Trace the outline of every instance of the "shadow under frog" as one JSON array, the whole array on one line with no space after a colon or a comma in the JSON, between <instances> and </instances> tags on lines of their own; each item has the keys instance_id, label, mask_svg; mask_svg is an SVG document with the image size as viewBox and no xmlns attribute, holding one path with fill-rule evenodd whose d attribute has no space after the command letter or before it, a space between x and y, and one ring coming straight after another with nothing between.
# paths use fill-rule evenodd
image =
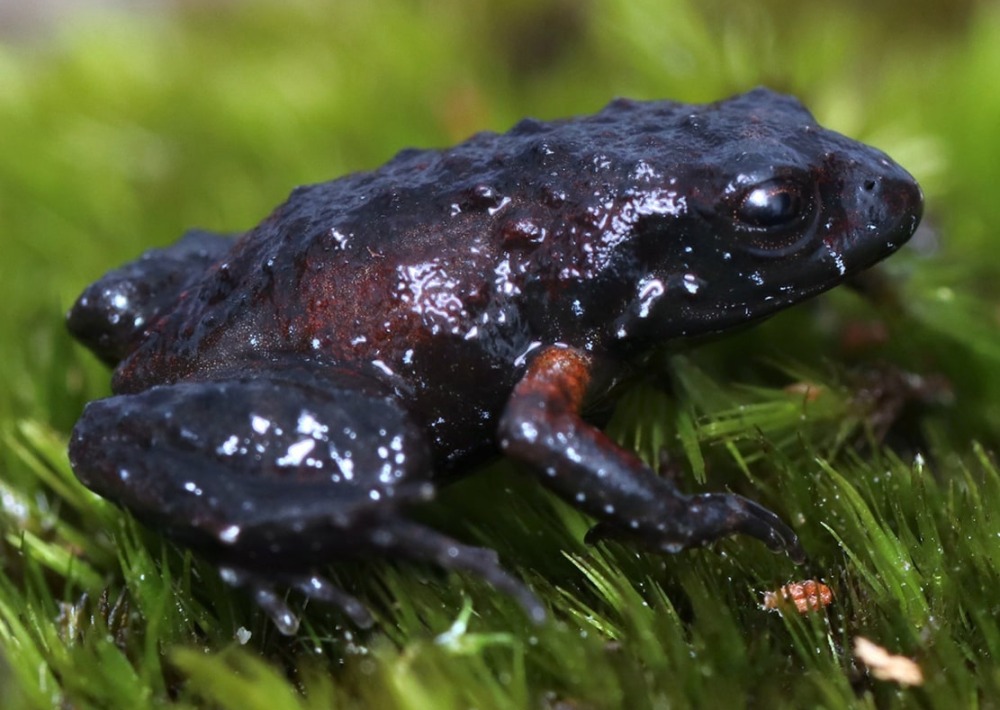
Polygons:
<instances>
[{"instance_id":1,"label":"shadow under frog","mask_svg":"<svg viewBox=\"0 0 1000 710\"><path fill-rule=\"evenodd\" d=\"M655 344L726 332L831 288L897 250L911 236L921 216L922 196L913 178L881 152L820 127L795 99L761 89L708 105L617 100L595 115L550 122L523 120L506 134L483 133L447 150L405 150L379 169L297 189L258 227L236 238L193 230L171 247L149 251L88 287L67 316L71 332L114 368L113 396L88 404L73 432L69 456L80 481L149 524L217 561L227 581L249 588L283 633L295 632L298 622L275 589L289 586L340 607L358 626L372 623L367 609L318 574L328 564L355 557L407 558L479 575L520 602L534 620L544 618L543 606L524 585L500 566L494 552L461 543L408 518L408 509L432 498L439 486L497 452L530 465L540 483L598 521L593 533L669 553L741 532L801 560L798 537L776 514L745 498L725 493L686 495L580 417L589 398L607 392L622 364L639 358Z\"/></svg>"}]
</instances>

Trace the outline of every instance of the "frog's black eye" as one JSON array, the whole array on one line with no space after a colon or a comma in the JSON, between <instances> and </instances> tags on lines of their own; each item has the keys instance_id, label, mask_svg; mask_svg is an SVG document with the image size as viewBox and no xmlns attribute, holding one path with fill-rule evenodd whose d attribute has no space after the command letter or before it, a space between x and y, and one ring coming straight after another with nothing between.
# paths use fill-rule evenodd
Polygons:
<instances>
[{"instance_id":1,"label":"frog's black eye","mask_svg":"<svg viewBox=\"0 0 1000 710\"><path fill-rule=\"evenodd\" d=\"M807 209L808 200L798 182L783 180L771 180L752 187L745 192L736 210L736 218L747 226L763 229L778 229L795 225L802 219Z\"/></svg>"},{"instance_id":2,"label":"frog's black eye","mask_svg":"<svg viewBox=\"0 0 1000 710\"><path fill-rule=\"evenodd\" d=\"M802 197L796 185L773 181L753 188L745 194L737 211L737 218L742 222L751 226L766 229L784 226L799 220L802 210Z\"/></svg>"},{"instance_id":3,"label":"frog's black eye","mask_svg":"<svg viewBox=\"0 0 1000 710\"><path fill-rule=\"evenodd\" d=\"M813 193L802 181L790 178L774 178L748 186L739 194L733 204L732 216L737 225L752 235L752 247L765 252L783 252L795 247L807 231L805 227L812 217L814 209Z\"/></svg>"}]
</instances>

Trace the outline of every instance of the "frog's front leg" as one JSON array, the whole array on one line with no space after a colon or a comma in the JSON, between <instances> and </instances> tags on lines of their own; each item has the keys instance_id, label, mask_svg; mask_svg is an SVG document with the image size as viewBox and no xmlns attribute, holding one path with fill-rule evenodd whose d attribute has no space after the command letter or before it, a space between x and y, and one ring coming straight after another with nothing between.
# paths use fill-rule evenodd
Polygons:
<instances>
[{"instance_id":1,"label":"frog's front leg","mask_svg":"<svg viewBox=\"0 0 1000 710\"><path fill-rule=\"evenodd\" d=\"M795 533L775 514L740 495L717 493L684 495L669 480L659 477L633 453L623 449L580 417L580 410L590 379L591 359L586 353L567 347L551 347L537 355L511 395L499 427L499 443L506 454L534 465L542 472L540 478L545 485L568 502L600 520L588 536L588 542L603 537L626 539L656 550L670 552L707 543L734 533L748 534L765 542L772 550L785 551L798 562L805 558Z\"/></svg>"},{"instance_id":2,"label":"frog's front leg","mask_svg":"<svg viewBox=\"0 0 1000 710\"><path fill-rule=\"evenodd\" d=\"M294 633L298 622L277 590L294 586L309 597L337 605L359 626L371 625L371 617L361 604L319 575L324 566L348 558L406 558L473 573L517 599L536 620L544 615L540 604L525 586L501 567L493 551L470 547L406 518L406 506L430 499L435 489L425 437L396 398L377 383L349 373L306 371L293 365L269 366L266 371L209 381L182 382L100 400L87 406L70 441L70 458L76 474L85 485L134 513L138 518L219 562L224 579L237 586L247 587L283 633Z\"/></svg>"}]
</instances>

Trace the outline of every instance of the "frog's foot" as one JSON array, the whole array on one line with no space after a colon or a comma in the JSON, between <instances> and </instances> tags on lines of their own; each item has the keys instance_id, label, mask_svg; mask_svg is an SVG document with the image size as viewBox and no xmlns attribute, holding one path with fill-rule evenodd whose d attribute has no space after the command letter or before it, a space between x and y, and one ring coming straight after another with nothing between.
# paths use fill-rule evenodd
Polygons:
<instances>
[{"instance_id":1,"label":"frog's foot","mask_svg":"<svg viewBox=\"0 0 1000 710\"><path fill-rule=\"evenodd\" d=\"M432 529L403 519L398 519L386 523L377 529L371 539L374 544L389 553L409 558L414 561L430 563L447 570L470 572L518 602L534 623L542 623L546 617L545 608L534 594L519 579L508 572L500 565L497 553L490 549L466 545Z\"/></svg>"},{"instance_id":2,"label":"frog's foot","mask_svg":"<svg viewBox=\"0 0 1000 710\"><path fill-rule=\"evenodd\" d=\"M299 619L291 610L274 586L274 579L246 569L223 565L220 569L220 576L231 585L250 589L256 603L272 620L279 632L285 635L293 635L298 631ZM296 576L282 576L279 581L284 586L296 588L308 598L322 602L338 608L359 628L370 628L374 621L368 609L357 599L341 590L328 580L318 575L308 575Z\"/></svg>"},{"instance_id":3,"label":"frog's foot","mask_svg":"<svg viewBox=\"0 0 1000 710\"><path fill-rule=\"evenodd\" d=\"M546 617L544 606L524 584L501 566L496 552L490 549L466 545L424 526L400 518L381 522L368 536L367 546L377 549L387 557L400 557L423 563L429 563L446 570L469 572L482 579L498 591L507 594L521 605L534 623L541 623ZM286 602L278 588L295 588L306 597L339 608L358 628L370 628L374 622L370 612L358 599L344 592L324 577L314 574L303 575L262 573L246 568L228 565L219 568L222 577L228 584L250 590L256 603L271 619L282 634L293 635L298 631L299 619Z\"/></svg>"},{"instance_id":4,"label":"frog's foot","mask_svg":"<svg viewBox=\"0 0 1000 710\"><path fill-rule=\"evenodd\" d=\"M732 534L742 533L761 540L773 551L786 552L795 563L804 563L806 556L796 535L782 519L756 502L735 494L712 493L687 496L674 492L675 508L669 517L658 515L645 519L634 517L624 526L617 522L601 521L588 531L585 541L590 545L604 539L630 541L663 552L676 552L686 548L703 545Z\"/></svg>"}]
</instances>

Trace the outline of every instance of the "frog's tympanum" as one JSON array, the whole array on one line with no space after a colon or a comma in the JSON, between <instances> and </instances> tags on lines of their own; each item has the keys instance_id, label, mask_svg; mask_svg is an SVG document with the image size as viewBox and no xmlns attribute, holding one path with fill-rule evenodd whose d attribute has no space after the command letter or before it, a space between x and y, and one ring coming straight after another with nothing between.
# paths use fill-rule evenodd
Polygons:
<instances>
[{"instance_id":1,"label":"frog's tympanum","mask_svg":"<svg viewBox=\"0 0 1000 710\"><path fill-rule=\"evenodd\" d=\"M365 607L319 575L325 566L350 557L406 558L475 574L519 600L533 619L544 616L540 602L485 549L468 546L411 519L412 508L433 498L438 487L496 452L524 463L541 484L598 521L590 539L603 536L670 553L742 532L798 559L804 556L794 532L772 511L730 493L685 494L581 417L589 400L608 391L624 364L639 361L652 345L720 333L761 319L843 282L897 250L911 236L922 214L922 197L914 178L879 151L822 128L797 100L760 89L708 105L618 100L592 116L547 122L523 120L505 134L483 133L446 150L405 150L381 168L298 189L257 227L237 237L190 231L173 246L149 251L88 287L67 316L71 332L114 368L113 396L88 405L73 432L69 456L80 481L156 528L217 561L226 580L249 588L286 634L298 623L276 590L290 586L340 607L359 626L372 623Z\"/></svg>"}]
</instances>

